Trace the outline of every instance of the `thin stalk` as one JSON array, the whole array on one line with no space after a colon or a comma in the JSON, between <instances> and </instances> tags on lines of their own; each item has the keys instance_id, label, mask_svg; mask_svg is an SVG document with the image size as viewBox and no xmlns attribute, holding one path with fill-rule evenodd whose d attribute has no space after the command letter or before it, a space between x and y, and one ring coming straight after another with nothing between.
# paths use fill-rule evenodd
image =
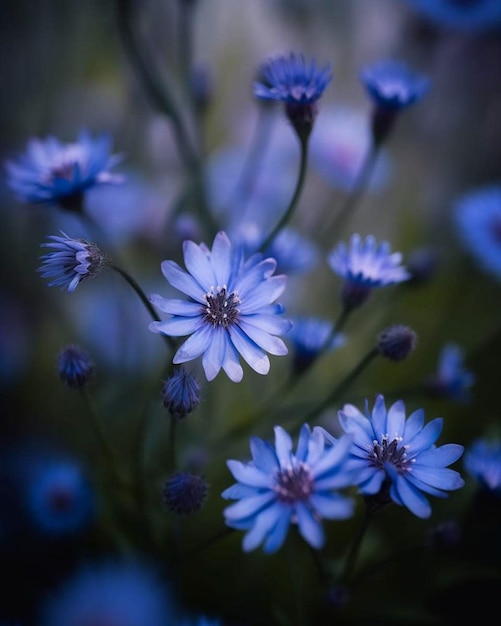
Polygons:
<instances>
[{"instance_id":1,"label":"thin stalk","mask_svg":"<svg viewBox=\"0 0 501 626\"><path fill-rule=\"evenodd\" d=\"M302 191L304 185L308 162L308 143L309 135L303 136L298 135L300 143L300 163L298 176L294 192L288 207L282 217L270 233L261 244L260 249L261 252L265 251L281 230L290 220L293 214Z\"/></svg>"},{"instance_id":2,"label":"thin stalk","mask_svg":"<svg viewBox=\"0 0 501 626\"><path fill-rule=\"evenodd\" d=\"M169 425L169 432L168 465L168 469L170 472L174 472L176 468L177 464L176 437L178 423L178 419L171 417Z\"/></svg>"},{"instance_id":3,"label":"thin stalk","mask_svg":"<svg viewBox=\"0 0 501 626\"><path fill-rule=\"evenodd\" d=\"M361 523L350 547L345 563L344 567L340 574L338 582L341 584L348 584L350 583L362 543L364 537L371 520L372 520L372 511L368 508L366 508Z\"/></svg>"},{"instance_id":4,"label":"thin stalk","mask_svg":"<svg viewBox=\"0 0 501 626\"><path fill-rule=\"evenodd\" d=\"M228 527L224 527L221 531L193 547L185 552L182 556L183 559L191 557L208 548L222 539L234 533L235 529Z\"/></svg>"}]
</instances>

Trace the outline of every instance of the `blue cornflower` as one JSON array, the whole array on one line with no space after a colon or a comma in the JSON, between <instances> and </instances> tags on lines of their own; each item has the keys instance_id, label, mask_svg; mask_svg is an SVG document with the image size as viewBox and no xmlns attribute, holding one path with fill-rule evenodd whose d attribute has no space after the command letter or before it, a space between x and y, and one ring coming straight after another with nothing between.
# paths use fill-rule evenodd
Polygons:
<instances>
[{"instance_id":1,"label":"blue cornflower","mask_svg":"<svg viewBox=\"0 0 501 626\"><path fill-rule=\"evenodd\" d=\"M463 462L464 467L469 474L474 478L481 487L501 496L501 440L495 439L480 438L471 443L465 454Z\"/></svg>"},{"instance_id":2,"label":"blue cornflower","mask_svg":"<svg viewBox=\"0 0 501 626\"><path fill-rule=\"evenodd\" d=\"M423 493L445 498L447 491L457 490L465 484L458 472L447 467L460 458L464 450L463 446L458 444L447 444L437 447L435 443L442 430L443 418L436 418L424 426L424 410L418 409L407 418L403 401L397 401L387 411L383 395L378 395L371 413L366 402L365 415L355 405L347 404L338 413L341 428L353 437L350 459L358 476L356 480L363 495L371 498L372 503L379 506L392 502L405 507L421 519L431 516L431 506ZM331 441L336 442L335 438L327 436Z\"/></svg>"},{"instance_id":3,"label":"blue cornflower","mask_svg":"<svg viewBox=\"0 0 501 626\"><path fill-rule=\"evenodd\" d=\"M237 482L222 493L223 498L240 500L224 510L226 525L247 532L243 540L243 551L251 551L263 542L265 553L273 553L282 546L291 523L296 524L302 537L313 547L319 549L325 544L325 537L321 522L322 518L331 519L346 519L353 515L353 500L341 494L337 490L353 484L352 475L344 466L351 446L351 437L345 436L339 439L334 447L325 447L325 439L319 428L311 430L306 423L301 429L295 454L292 450L292 439L280 425L275 427L275 447L255 436L250 439L252 461L245 463L231 459L226 463Z\"/></svg>"},{"instance_id":4,"label":"blue cornflower","mask_svg":"<svg viewBox=\"0 0 501 626\"><path fill-rule=\"evenodd\" d=\"M83 387L87 384L91 377L93 372L93 364L89 355L86 351L82 350L79 346L70 344L62 348L58 356L58 370L59 376L64 383L72 389L78 389Z\"/></svg>"},{"instance_id":5,"label":"blue cornflower","mask_svg":"<svg viewBox=\"0 0 501 626\"><path fill-rule=\"evenodd\" d=\"M429 80L425 77L411 71L405 63L397 61L380 61L363 69L360 76L361 80L374 103L377 107L398 110L408 107L423 97L429 88Z\"/></svg>"},{"instance_id":6,"label":"blue cornflower","mask_svg":"<svg viewBox=\"0 0 501 626\"><path fill-rule=\"evenodd\" d=\"M82 239L73 239L60 230L62 236L53 235L48 237L53 242L41 244L41 247L52 247L55 251L42 256L42 265L38 270L44 278L53 278L52 282L48 283L48 286L57 286L61 288L66 288L69 293L73 292L81 282L97 275L105 265L105 256L95 244Z\"/></svg>"},{"instance_id":7,"label":"blue cornflower","mask_svg":"<svg viewBox=\"0 0 501 626\"><path fill-rule=\"evenodd\" d=\"M475 380L474 374L464 367L464 352L457 344L450 342L443 346L439 357L437 372L428 379L425 386L429 392L436 396L449 398L449 399L462 402L469 400L469 389L474 384Z\"/></svg>"},{"instance_id":8,"label":"blue cornflower","mask_svg":"<svg viewBox=\"0 0 501 626\"><path fill-rule=\"evenodd\" d=\"M111 141L109 135L102 135L95 140L85 131L80 133L76 143L64 144L54 137L49 137L43 140L33 139L29 142L26 152L15 161L7 162L8 185L16 194L21 201L34 204L57 205L68 210L81 211L83 194L89 189L97 185L121 182L122 178L109 172L121 159L119 156L110 154Z\"/></svg>"},{"instance_id":9,"label":"blue cornflower","mask_svg":"<svg viewBox=\"0 0 501 626\"><path fill-rule=\"evenodd\" d=\"M133 560L108 561L94 563L87 563L74 572L60 587L51 593L42 606L38 623L42 626L67 626L71 624L109 624L115 626L160 626L177 623L178 619L173 604L170 591L156 570L148 564Z\"/></svg>"},{"instance_id":10,"label":"blue cornflower","mask_svg":"<svg viewBox=\"0 0 501 626\"><path fill-rule=\"evenodd\" d=\"M330 321L315 317L303 317L292 318L293 325L287 336L294 348L293 361L294 371L301 372L307 369L315 360L321 351L329 352L345 345L347 340L345 336L339 333L333 333L334 324Z\"/></svg>"},{"instance_id":11,"label":"blue cornflower","mask_svg":"<svg viewBox=\"0 0 501 626\"><path fill-rule=\"evenodd\" d=\"M184 367L177 368L173 375L168 378L164 385L163 392L163 404L168 410L172 417L177 419L181 419L191 414L200 402L200 386L195 377L188 372Z\"/></svg>"},{"instance_id":12,"label":"blue cornflower","mask_svg":"<svg viewBox=\"0 0 501 626\"><path fill-rule=\"evenodd\" d=\"M501 24L501 5L499 0L406 0L416 11L420 12L431 21L446 27L463 31L485 31L499 28Z\"/></svg>"},{"instance_id":13,"label":"blue cornflower","mask_svg":"<svg viewBox=\"0 0 501 626\"><path fill-rule=\"evenodd\" d=\"M501 186L492 186L478 189L461 197L455 205L454 214L460 239L466 248L482 268L498 279L501 279Z\"/></svg>"},{"instance_id":14,"label":"blue cornflower","mask_svg":"<svg viewBox=\"0 0 501 626\"><path fill-rule=\"evenodd\" d=\"M150 323L149 330L171 336L192 335L179 347L172 361L177 364L192 360L202 355L202 363L207 379L212 381L222 368L233 382L239 382L244 375L239 360L239 353L250 367L260 374L268 374L271 365L266 352L275 355L287 355L287 346L278 336L289 330L291 323L278 315L284 311L280 304L272 304L286 287L286 275L272 276L276 266L276 260L255 253L245 262L241 248L233 249L230 241L223 231L216 234L211 251L204 244L198 245L191 241L184 241L183 248L187 273L175 261L164 261L161 266L163 274L171 285L188 296L189 300L167 299L157 294L152 295L150 301L161 311L171 315L169 320Z\"/></svg>"},{"instance_id":15,"label":"blue cornflower","mask_svg":"<svg viewBox=\"0 0 501 626\"><path fill-rule=\"evenodd\" d=\"M390 245L385 241L378 244L372 235L367 236L364 241L358 234L353 234L348 247L344 242L340 242L328 255L327 260L330 267L333 271L344 279L342 298L345 307L350 309L360 305L366 300L372 289L402 282L410 278L409 272L401 265L402 254L397 252L391 253Z\"/></svg>"},{"instance_id":16,"label":"blue cornflower","mask_svg":"<svg viewBox=\"0 0 501 626\"><path fill-rule=\"evenodd\" d=\"M300 135L305 132L307 136L311 130L317 110L317 103L332 78L330 65L319 68L314 60L307 62L303 56L290 53L289 56L279 56L270 60L261 67L261 80L254 82L254 93L257 98L267 100L284 102L287 115L294 127Z\"/></svg>"},{"instance_id":17,"label":"blue cornflower","mask_svg":"<svg viewBox=\"0 0 501 626\"><path fill-rule=\"evenodd\" d=\"M30 475L26 498L27 506L34 524L43 532L54 535L74 533L86 528L92 520L95 512L95 500L93 491L83 469L78 463L68 460L56 459L37 464Z\"/></svg>"}]
</instances>

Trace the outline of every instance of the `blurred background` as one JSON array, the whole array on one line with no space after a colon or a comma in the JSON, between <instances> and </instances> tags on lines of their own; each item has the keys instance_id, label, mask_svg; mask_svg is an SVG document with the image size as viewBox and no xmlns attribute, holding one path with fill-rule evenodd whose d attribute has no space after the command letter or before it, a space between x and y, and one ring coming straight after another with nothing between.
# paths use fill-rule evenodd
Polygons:
<instances>
[{"instance_id":1,"label":"blurred background","mask_svg":"<svg viewBox=\"0 0 501 626\"><path fill-rule=\"evenodd\" d=\"M412 0L145 0L133 3L139 28L154 60L169 83L182 115L188 115L181 70L189 37L200 113L198 125L191 130L203 152L209 203L223 224L230 213L279 212L291 197L299 161L299 144L280 108L257 103L251 88L261 64L270 57L294 51L332 66L334 76L321 101L310 145L310 169L292 225L312 245L311 262L292 270L284 300L287 316L314 315L335 321L340 314L340 281L326 266L327 251L354 232L386 240L408 260L421 261L422 280L378 292L363 309L355 313L345 329L347 342L315 365L295 391L284 398L278 416L283 424L329 392L359 361L389 323L407 324L419 335L416 351L401 365L380 360L360 377L339 404L319 417L318 423L334 428L336 411L345 401L361 406L382 392L389 402L403 397L409 412L422 406L428 420L442 415L445 427L439 442L469 444L479 436L499 437L499 376L501 277L485 272L475 256L462 245L454 213L463 195L501 183L501 21L498 15L474 28L441 18ZM37 272L42 241L61 230L73 237L91 236L77 217L54 207L30 206L17 200L4 178L0 183L0 265L0 380L2 395L2 519L0 525L4 570L9 572L0 622L36 624L44 597L85 559L115 552L117 544L159 560L169 572L175 566L170 533L179 531L160 500L168 448L168 415L160 399L166 356L165 343L147 329L150 318L139 300L117 273L106 272L69 294L47 285ZM1 163L18 158L30 138L51 136L72 143L81 129L113 137L113 151L124 156L116 170L127 178L123 186L90 191L85 208L102 227L97 244L137 279L146 294L175 295L159 270L163 259L181 260L182 239L201 237L195 213L183 205L184 173L169 119L152 107L122 45L116 5L112 0L3 0L1 28ZM367 538L361 562L368 566L401 549L403 556L385 569L370 569L351 606L335 618L348 623L450 623L472 609L466 599L479 586L485 612L494 605L500 544L439 555L435 561L422 546L431 528L452 520L471 523L476 484L468 478L466 487L446 500L433 499L433 520L422 521L396 506L380 517ZM182 544L190 547L223 531L221 491L232 483L225 460L247 458L249 433L272 439L272 424L265 419L236 440L217 442L281 383L291 360L272 358L271 374L264 379L247 368L242 383L235 385L222 375L203 389L201 406L179 426L179 464L205 474L210 487L205 508L182 524ZM192 610L216 616L228 624L286 624L291 592L286 555L243 554L239 532L197 553L178 570L180 599ZM347 196L369 145L370 102L359 78L361 68L387 58L399 59L430 79L430 90L422 101L404 112L380 155L368 189L350 222L338 233L322 227ZM97 498L95 519L84 531L63 540L46 535L22 513L24 460L66 455L83 463ZM138 436L146 423L141 460L145 483L146 521L136 512L116 526L110 504L118 496L95 452L95 434L83 399L60 382L56 367L59 350L73 342L90 352L96 368L90 390L111 444L125 460L136 457ZM441 349L448 343L458 344L475 379L467 401L433 396L418 389L437 370ZM300 545L296 557L302 564L304 594L314 623L327 623L335 615L321 605L309 553ZM250 147L265 123L260 165L244 208L233 199ZM352 520L326 526L333 563L340 559L354 528ZM191 30L182 20L187 5L192 13ZM457 8L483 3L449 2ZM499 525L499 508L488 514ZM493 538L487 523L484 538Z\"/></svg>"}]
</instances>

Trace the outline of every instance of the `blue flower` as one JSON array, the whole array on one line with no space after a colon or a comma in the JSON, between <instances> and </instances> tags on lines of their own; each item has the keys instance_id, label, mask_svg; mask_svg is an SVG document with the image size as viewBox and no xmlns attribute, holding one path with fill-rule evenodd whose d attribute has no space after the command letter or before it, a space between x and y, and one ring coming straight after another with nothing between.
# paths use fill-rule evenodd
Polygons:
<instances>
[{"instance_id":1,"label":"blue flower","mask_svg":"<svg viewBox=\"0 0 501 626\"><path fill-rule=\"evenodd\" d=\"M135 560L110 560L97 563L89 563L82 566L44 601L41 612L40 626L67 626L71 624L112 624L116 626L160 626L177 623L170 591L155 569L148 565Z\"/></svg>"},{"instance_id":2,"label":"blue flower","mask_svg":"<svg viewBox=\"0 0 501 626\"><path fill-rule=\"evenodd\" d=\"M56 459L37 463L29 477L26 501L32 520L38 529L47 534L58 535L73 533L77 532L87 527L93 519L95 508L94 494L82 467L78 463L63 459Z\"/></svg>"},{"instance_id":3,"label":"blue flower","mask_svg":"<svg viewBox=\"0 0 501 626\"><path fill-rule=\"evenodd\" d=\"M465 247L472 255L480 266L496 278L501 280L501 185L481 188L465 195L459 199L454 208L454 215L460 239Z\"/></svg>"},{"instance_id":4,"label":"blue flower","mask_svg":"<svg viewBox=\"0 0 501 626\"><path fill-rule=\"evenodd\" d=\"M360 77L370 97L378 108L400 110L409 106L423 97L429 88L429 80L423 76L415 73L409 69L405 63L396 61L380 61L364 69L361 73Z\"/></svg>"},{"instance_id":5,"label":"blue flower","mask_svg":"<svg viewBox=\"0 0 501 626\"><path fill-rule=\"evenodd\" d=\"M61 379L67 386L73 389L78 389L84 387L88 382L93 372L93 365L88 353L76 345L67 345L61 351L58 357L58 372Z\"/></svg>"},{"instance_id":6,"label":"blue flower","mask_svg":"<svg viewBox=\"0 0 501 626\"><path fill-rule=\"evenodd\" d=\"M463 31L485 31L499 28L501 21L501 5L499 0L406 0L413 8L431 21L446 27Z\"/></svg>"},{"instance_id":7,"label":"blue flower","mask_svg":"<svg viewBox=\"0 0 501 626\"><path fill-rule=\"evenodd\" d=\"M185 515L194 513L201 509L206 499L208 491L208 486L206 480L201 476L185 472L179 472L172 475L164 482L163 491L163 500L167 508L171 511L179 515Z\"/></svg>"},{"instance_id":8,"label":"blue flower","mask_svg":"<svg viewBox=\"0 0 501 626\"><path fill-rule=\"evenodd\" d=\"M343 346L346 344L346 337L338 333L333 333L333 322L315 317L297 317L292 319L293 325L287 336L294 348L294 367L296 371L303 371L309 367L314 361L320 352L324 350L328 352Z\"/></svg>"},{"instance_id":9,"label":"blue flower","mask_svg":"<svg viewBox=\"0 0 501 626\"><path fill-rule=\"evenodd\" d=\"M198 382L184 367L177 368L173 375L165 382L163 390L163 404L168 410L172 417L177 419L181 419L191 414L200 402L200 387Z\"/></svg>"},{"instance_id":10,"label":"blue flower","mask_svg":"<svg viewBox=\"0 0 501 626\"><path fill-rule=\"evenodd\" d=\"M41 247L52 247L55 251L42 256L42 265L38 270L44 278L53 278L52 282L48 283L48 286L57 286L61 288L66 288L69 293L73 292L81 282L98 274L105 265L105 257L96 245L83 239L73 239L61 231L62 237L53 235L48 237L53 242L41 244Z\"/></svg>"},{"instance_id":11,"label":"blue flower","mask_svg":"<svg viewBox=\"0 0 501 626\"><path fill-rule=\"evenodd\" d=\"M287 355L287 346L278 336L289 330L291 323L278 315L284 311L280 304L272 304L286 287L286 276L272 276L276 266L276 261L256 253L245 262L241 248L234 250L227 236L222 230L216 235L211 251L204 244L198 245L191 241L185 241L183 245L186 272L175 261L164 261L161 266L163 274L171 285L188 296L189 300L167 299L157 294L152 295L150 301L161 311L172 316L166 321L152 322L149 326L150 331L171 336L191 336L179 347L172 361L177 364L193 360L202 355L202 364L207 378L210 382L216 377L222 368L233 382L239 382L244 375L239 360L239 353L250 367L260 374L267 374L271 366L266 352L275 355Z\"/></svg>"},{"instance_id":12,"label":"blue flower","mask_svg":"<svg viewBox=\"0 0 501 626\"><path fill-rule=\"evenodd\" d=\"M479 438L472 443L467 450L464 457L463 463L466 470L478 483L481 487L501 497L501 440L498 439L492 440L485 438Z\"/></svg>"},{"instance_id":13,"label":"blue flower","mask_svg":"<svg viewBox=\"0 0 501 626\"><path fill-rule=\"evenodd\" d=\"M223 498L240 500L224 509L226 524L233 528L247 531L243 541L243 551L251 551L264 542L264 552L269 553L277 551L283 544L291 523L296 524L302 537L313 547L319 549L325 544L325 537L321 522L322 518L331 519L346 519L353 515L353 501L336 490L353 485L352 474L344 468L351 444L351 438L346 436L339 439L335 446L326 448L324 436L318 427L312 431L306 423L301 430L295 454L292 450L292 439L280 425L275 427L275 447L255 436L250 439L252 461L245 463L231 459L226 463L237 482L222 493Z\"/></svg>"},{"instance_id":14,"label":"blue flower","mask_svg":"<svg viewBox=\"0 0 501 626\"><path fill-rule=\"evenodd\" d=\"M464 367L464 352L456 343L447 343L442 349L439 358L437 372L429 378L426 384L427 390L434 395L447 398L458 401L467 401L469 398L469 389L474 384L475 380L473 373Z\"/></svg>"},{"instance_id":15,"label":"blue flower","mask_svg":"<svg viewBox=\"0 0 501 626\"><path fill-rule=\"evenodd\" d=\"M436 418L424 426L424 410L417 409L407 419L403 400L396 401L387 412L383 395L378 395L371 413L366 402L365 415L353 405L347 403L338 414L341 428L353 437L350 459L354 469L358 472L357 482L361 493L368 497L375 496L374 501L380 505L392 502L408 508L414 515L427 519L431 514L431 507L424 493L443 498L447 497L446 491L457 490L465 484L459 473L447 467L460 458L464 450L463 446L456 444L435 445L443 427L443 418ZM330 441L337 442L333 437L329 437Z\"/></svg>"},{"instance_id":16,"label":"blue flower","mask_svg":"<svg viewBox=\"0 0 501 626\"><path fill-rule=\"evenodd\" d=\"M331 70L329 64L322 68L318 68L314 59L308 64L303 55L297 55L291 52L288 56L279 56L268 61L261 69L261 80L254 83L254 93L257 98L268 100L273 100L291 104L301 104L306 105L315 103L321 96L332 78Z\"/></svg>"},{"instance_id":17,"label":"blue flower","mask_svg":"<svg viewBox=\"0 0 501 626\"><path fill-rule=\"evenodd\" d=\"M76 143L64 144L54 137L49 137L44 140L32 139L28 144L27 151L15 161L7 162L8 185L16 194L21 201L33 204L58 205L69 210L81 210L82 195L89 189L97 185L121 182L121 177L112 174L109 170L121 160L119 156L110 154L111 141L108 135L103 135L94 140L87 132L81 132Z\"/></svg>"},{"instance_id":18,"label":"blue flower","mask_svg":"<svg viewBox=\"0 0 501 626\"><path fill-rule=\"evenodd\" d=\"M385 241L378 244L372 235L367 236L364 241L357 233L351 236L349 247L342 241L328 255L327 260L330 267L333 271L344 279L343 290L343 301L346 307L353 308L364 302L372 289L402 282L410 278L409 272L401 265L402 254L397 252L391 253L390 245Z\"/></svg>"}]
</instances>

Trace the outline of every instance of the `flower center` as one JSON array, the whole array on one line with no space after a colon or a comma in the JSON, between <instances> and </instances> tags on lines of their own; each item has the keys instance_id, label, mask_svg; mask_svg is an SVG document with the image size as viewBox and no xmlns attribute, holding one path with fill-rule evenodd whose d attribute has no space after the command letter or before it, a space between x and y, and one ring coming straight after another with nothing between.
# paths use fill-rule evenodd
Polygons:
<instances>
[{"instance_id":1,"label":"flower center","mask_svg":"<svg viewBox=\"0 0 501 626\"><path fill-rule=\"evenodd\" d=\"M307 500L313 491L313 481L311 476L309 467L302 462L293 467L291 466L284 470L280 470L277 475L274 489L280 501L287 504L292 504Z\"/></svg>"},{"instance_id":2,"label":"flower center","mask_svg":"<svg viewBox=\"0 0 501 626\"><path fill-rule=\"evenodd\" d=\"M71 509L74 503L74 498L72 493L67 490L63 488L57 488L52 491L49 495L49 505L51 509L55 512L59 513L63 513Z\"/></svg>"},{"instance_id":3,"label":"flower center","mask_svg":"<svg viewBox=\"0 0 501 626\"><path fill-rule=\"evenodd\" d=\"M407 458L407 446L399 446L402 440L402 437L395 435L391 441L388 435L383 435L380 442L376 440L373 441L373 456L372 461L375 466L380 469L384 469L385 463L391 463L400 473L408 470L412 460Z\"/></svg>"},{"instance_id":4,"label":"flower center","mask_svg":"<svg viewBox=\"0 0 501 626\"><path fill-rule=\"evenodd\" d=\"M210 291L206 294L206 305L203 316L205 321L215 327L221 326L226 329L238 319L239 313L238 305L242 302L235 292L228 294L226 286L218 287L211 287Z\"/></svg>"}]
</instances>

